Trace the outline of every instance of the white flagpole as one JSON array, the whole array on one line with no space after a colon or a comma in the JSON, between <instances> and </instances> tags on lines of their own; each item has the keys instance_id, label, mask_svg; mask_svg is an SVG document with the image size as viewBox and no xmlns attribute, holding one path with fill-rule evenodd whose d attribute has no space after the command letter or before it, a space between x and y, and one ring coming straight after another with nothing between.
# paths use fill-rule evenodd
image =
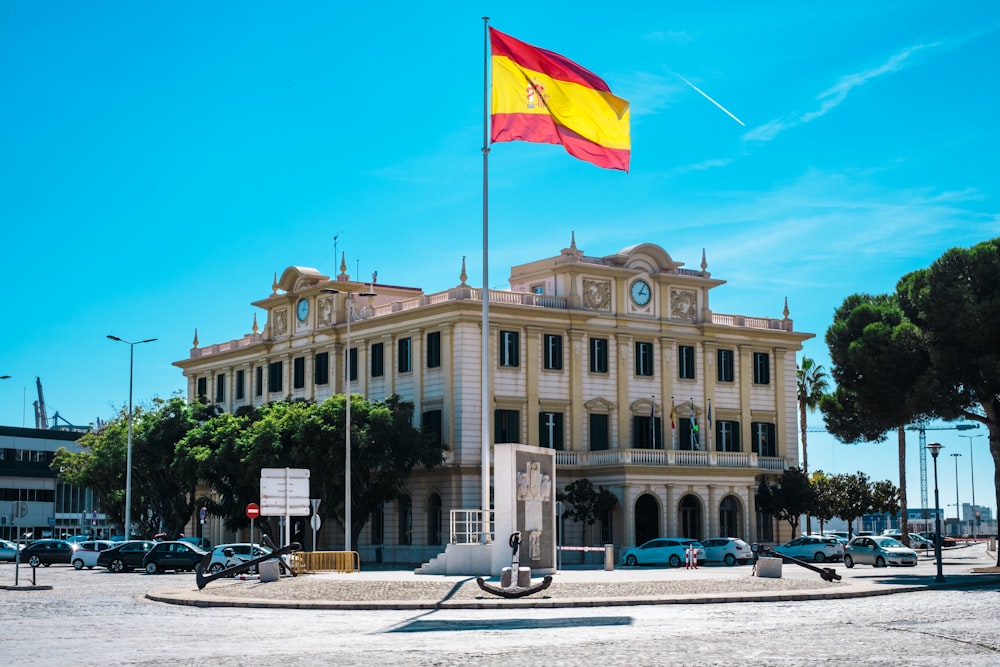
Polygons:
<instances>
[{"instance_id":1,"label":"white flagpole","mask_svg":"<svg viewBox=\"0 0 1000 667\"><path fill-rule=\"evenodd\" d=\"M489 326L488 247L488 156L490 151L489 138L489 106L490 102L489 87L489 17L484 15L484 108L483 131L483 209L482 232L483 269L481 298L482 304L481 345L482 349L481 400L481 513L482 526L480 536L480 544L490 543L490 439L490 383Z\"/></svg>"}]
</instances>

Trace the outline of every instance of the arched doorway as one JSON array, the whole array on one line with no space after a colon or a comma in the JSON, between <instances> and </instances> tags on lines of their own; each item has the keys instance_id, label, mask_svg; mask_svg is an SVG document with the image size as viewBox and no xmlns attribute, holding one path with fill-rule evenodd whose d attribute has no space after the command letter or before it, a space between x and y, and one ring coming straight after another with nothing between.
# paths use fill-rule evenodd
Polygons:
<instances>
[{"instance_id":1,"label":"arched doorway","mask_svg":"<svg viewBox=\"0 0 1000 667\"><path fill-rule=\"evenodd\" d=\"M698 498L692 494L687 494L681 499L679 507L681 532L680 536L697 540L702 540L702 513L701 504Z\"/></svg>"},{"instance_id":2,"label":"arched doorway","mask_svg":"<svg viewBox=\"0 0 1000 667\"><path fill-rule=\"evenodd\" d=\"M745 538L742 533L741 506L739 500L735 496L727 495L722 500L719 506L719 535L724 537Z\"/></svg>"},{"instance_id":3,"label":"arched doorway","mask_svg":"<svg viewBox=\"0 0 1000 667\"><path fill-rule=\"evenodd\" d=\"M641 495L635 502L634 511L635 545L640 545L650 540L660 536L660 514L658 502L653 495L647 493Z\"/></svg>"}]
</instances>

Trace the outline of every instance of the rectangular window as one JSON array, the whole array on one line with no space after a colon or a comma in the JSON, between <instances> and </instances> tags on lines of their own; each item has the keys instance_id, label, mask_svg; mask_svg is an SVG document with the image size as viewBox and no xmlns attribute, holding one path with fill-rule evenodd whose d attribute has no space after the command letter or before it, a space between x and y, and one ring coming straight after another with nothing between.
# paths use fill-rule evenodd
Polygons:
<instances>
[{"instance_id":1,"label":"rectangular window","mask_svg":"<svg viewBox=\"0 0 1000 667\"><path fill-rule=\"evenodd\" d=\"M207 378L203 377L199 377L197 381L197 389L196 393L198 401L207 402Z\"/></svg>"},{"instance_id":2,"label":"rectangular window","mask_svg":"<svg viewBox=\"0 0 1000 667\"><path fill-rule=\"evenodd\" d=\"M550 334L543 335L543 344L544 368L550 370L561 370L563 367L562 336Z\"/></svg>"},{"instance_id":3,"label":"rectangular window","mask_svg":"<svg viewBox=\"0 0 1000 667\"><path fill-rule=\"evenodd\" d=\"M678 347L678 373L680 379L695 379L695 350L693 346L686 346L682 345Z\"/></svg>"},{"instance_id":4,"label":"rectangular window","mask_svg":"<svg viewBox=\"0 0 1000 667\"><path fill-rule=\"evenodd\" d=\"M753 422L751 425L751 436L752 440L751 451L761 456L770 457L777 457L777 449L775 425L771 423Z\"/></svg>"},{"instance_id":5,"label":"rectangular window","mask_svg":"<svg viewBox=\"0 0 1000 667\"><path fill-rule=\"evenodd\" d=\"M609 360L608 355L609 344L608 339L602 338L590 338L590 372L597 373L607 373Z\"/></svg>"},{"instance_id":6,"label":"rectangular window","mask_svg":"<svg viewBox=\"0 0 1000 667\"><path fill-rule=\"evenodd\" d=\"M633 448L642 449L662 449L663 443L662 443L661 420L657 417L652 418L647 415L643 416L633 416Z\"/></svg>"},{"instance_id":7,"label":"rectangular window","mask_svg":"<svg viewBox=\"0 0 1000 667\"><path fill-rule=\"evenodd\" d=\"M245 400L245 370L236 370L236 377L235 396L236 400Z\"/></svg>"},{"instance_id":8,"label":"rectangular window","mask_svg":"<svg viewBox=\"0 0 1000 667\"><path fill-rule=\"evenodd\" d=\"M329 384L329 352L322 352L316 354L314 358L314 385L325 385Z\"/></svg>"},{"instance_id":9,"label":"rectangular window","mask_svg":"<svg viewBox=\"0 0 1000 667\"><path fill-rule=\"evenodd\" d=\"M717 350L717 378L718 382L734 382L734 354L733 350L723 349Z\"/></svg>"},{"instance_id":10,"label":"rectangular window","mask_svg":"<svg viewBox=\"0 0 1000 667\"><path fill-rule=\"evenodd\" d=\"M518 443L520 439L519 411L497 409L494 414L494 443Z\"/></svg>"},{"instance_id":11,"label":"rectangular window","mask_svg":"<svg viewBox=\"0 0 1000 667\"><path fill-rule=\"evenodd\" d=\"M257 366L255 369L255 395L259 397L263 395L263 367Z\"/></svg>"},{"instance_id":12,"label":"rectangular window","mask_svg":"<svg viewBox=\"0 0 1000 667\"><path fill-rule=\"evenodd\" d=\"M589 429L590 451L608 450L610 447L610 424L609 415L604 413L591 413L589 416Z\"/></svg>"},{"instance_id":13,"label":"rectangular window","mask_svg":"<svg viewBox=\"0 0 1000 667\"><path fill-rule=\"evenodd\" d=\"M371 345L371 358L370 362L371 376L374 377L382 377L384 374L384 343L375 343Z\"/></svg>"},{"instance_id":14,"label":"rectangular window","mask_svg":"<svg viewBox=\"0 0 1000 667\"><path fill-rule=\"evenodd\" d=\"M638 376L653 376L653 344L649 342L635 342L635 374Z\"/></svg>"},{"instance_id":15,"label":"rectangular window","mask_svg":"<svg viewBox=\"0 0 1000 667\"><path fill-rule=\"evenodd\" d=\"M269 364L268 369L268 392L273 393L282 392L282 382L283 362L277 361Z\"/></svg>"},{"instance_id":16,"label":"rectangular window","mask_svg":"<svg viewBox=\"0 0 1000 667\"><path fill-rule=\"evenodd\" d=\"M358 352L357 348L351 348L348 355L349 381L353 382L358 380Z\"/></svg>"},{"instance_id":17,"label":"rectangular window","mask_svg":"<svg viewBox=\"0 0 1000 667\"><path fill-rule=\"evenodd\" d=\"M293 359L293 389L303 389L305 386L305 357L297 357Z\"/></svg>"},{"instance_id":18,"label":"rectangular window","mask_svg":"<svg viewBox=\"0 0 1000 667\"><path fill-rule=\"evenodd\" d=\"M541 412L539 415L539 446L559 450L564 450L563 439L563 414L552 412Z\"/></svg>"},{"instance_id":19,"label":"rectangular window","mask_svg":"<svg viewBox=\"0 0 1000 667\"><path fill-rule=\"evenodd\" d=\"M398 373L407 373L411 371L411 340L408 336L407 338L403 338L398 341L398 362L397 369Z\"/></svg>"},{"instance_id":20,"label":"rectangular window","mask_svg":"<svg viewBox=\"0 0 1000 667\"><path fill-rule=\"evenodd\" d=\"M716 450L722 452L740 452L740 433L739 422L731 421L717 420L715 430L716 446Z\"/></svg>"},{"instance_id":21,"label":"rectangular window","mask_svg":"<svg viewBox=\"0 0 1000 667\"><path fill-rule=\"evenodd\" d=\"M443 440L442 410L430 410L423 413L422 418L422 427L424 431L433 435L435 443L440 445Z\"/></svg>"},{"instance_id":22,"label":"rectangular window","mask_svg":"<svg viewBox=\"0 0 1000 667\"><path fill-rule=\"evenodd\" d=\"M754 384L770 384L770 374L769 353L754 352Z\"/></svg>"},{"instance_id":23,"label":"rectangular window","mask_svg":"<svg viewBox=\"0 0 1000 667\"><path fill-rule=\"evenodd\" d=\"M519 332L513 331L500 331L499 362L499 366L510 367L515 367L519 366Z\"/></svg>"},{"instance_id":24,"label":"rectangular window","mask_svg":"<svg viewBox=\"0 0 1000 667\"><path fill-rule=\"evenodd\" d=\"M221 373L216 376L216 380L215 403L223 403L225 400L225 374Z\"/></svg>"},{"instance_id":25,"label":"rectangular window","mask_svg":"<svg viewBox=\"0 0 1000 667\"><path fill-rule=\"evenodd\" d=\"M441 332L428 332L426 341L427 349L426 358L427 368L439 368L441 365Z\"/></svg>"}]
</instances>

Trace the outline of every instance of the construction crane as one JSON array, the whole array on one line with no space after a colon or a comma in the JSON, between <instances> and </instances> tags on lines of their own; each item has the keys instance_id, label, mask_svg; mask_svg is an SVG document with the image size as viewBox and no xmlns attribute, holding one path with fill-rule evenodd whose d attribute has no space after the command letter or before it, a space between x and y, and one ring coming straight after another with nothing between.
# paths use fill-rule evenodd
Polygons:
<instances>
[{"instance_id":1,"label":"construction crane","mask_svg":"<svg viewBox=\"0 0 1000 667\"><path fill-rule=\"evenodd\" d=\"M41 378L36 376L36 381L38 400L34 402L36 429L48 429L48 420L44 400L42 386L40 379Z\"/></svg>"},{"instance_id":2,"label":"construction crane","mask_svg":"<svg viewBox=\"0 0 1000 667\"><path fill-rule=\"evenodd\" d=\"M919 435L919 448L921 495L921 508L925 510L928 508L927 479L926 431L955 430L967 430L980 428L978 424L959 424L952 426L929 427L922 423L918 423L911 426L906 427L906 430L913 431L917 431Z\"/></svg>"}]
</instances>

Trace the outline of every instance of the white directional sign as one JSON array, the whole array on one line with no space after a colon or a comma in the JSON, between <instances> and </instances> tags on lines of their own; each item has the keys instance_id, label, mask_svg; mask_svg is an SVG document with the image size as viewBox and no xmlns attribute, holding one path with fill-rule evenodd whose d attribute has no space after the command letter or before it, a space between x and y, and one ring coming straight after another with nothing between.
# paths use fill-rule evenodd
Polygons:
<instances>
[{"instance_id":1,"label":"white directional sign","mask_svg":"<svg viewBox=\"0 0 1000 667\"><path fill-rule=\"evenodd\" d=\"M265 516L308 516L310 512L309 469L273 468L263 468L261 472L260 489L260 515Z\"/></svg>"}]
</instances>

